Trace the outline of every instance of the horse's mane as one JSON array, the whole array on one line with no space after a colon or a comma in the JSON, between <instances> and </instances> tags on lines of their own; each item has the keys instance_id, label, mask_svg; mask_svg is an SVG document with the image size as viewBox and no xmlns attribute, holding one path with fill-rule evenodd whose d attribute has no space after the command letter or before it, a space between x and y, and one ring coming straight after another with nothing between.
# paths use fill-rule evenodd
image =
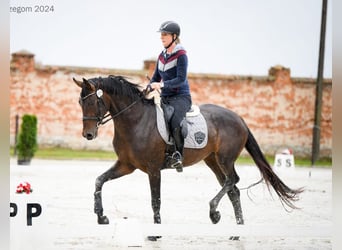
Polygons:
<instances>
[{"instance_id":1,"label":"horse's mane","mask_svg":"<svg viewBox=\"0 0 342 250\"><path fill-rule=\"evenodd\" d=\"M129 98L133 101L135 101L139 99L142 99L148 103L152 102L151 101L144 98L143 88L142 85L128 81L126 77L122 76L109 75L108 77L102 78L103 77L93 78L89 79L90 82L95 85L96 88L100 88L107 93L111 95L115 95L128 97Z\"/></svg>"}]
</instances>

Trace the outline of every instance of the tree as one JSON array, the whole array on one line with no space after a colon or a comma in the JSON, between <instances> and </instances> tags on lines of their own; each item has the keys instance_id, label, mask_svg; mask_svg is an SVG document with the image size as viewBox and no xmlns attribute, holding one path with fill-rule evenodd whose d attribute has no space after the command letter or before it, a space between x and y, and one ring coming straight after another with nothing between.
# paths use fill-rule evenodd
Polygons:
<instances>
[{"instance_id":1,"label":"tree","mask_svg":"<svg viewBox=\"0 0 342 250\"><path fill-rule=\"evenodd\" d=\"M20 130L18 137L18 142L16 146L18 157L17 161L18 165L29 165L38 147L37 142L37 118L35 115L31 115L25 114L22 118L22 122Z\"/></svg>"}]
</instances>

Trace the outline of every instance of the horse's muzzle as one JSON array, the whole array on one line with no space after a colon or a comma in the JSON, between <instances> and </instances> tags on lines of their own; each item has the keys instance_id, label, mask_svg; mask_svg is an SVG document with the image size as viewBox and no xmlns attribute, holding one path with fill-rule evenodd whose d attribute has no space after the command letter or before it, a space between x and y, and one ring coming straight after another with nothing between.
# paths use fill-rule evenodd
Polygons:
<instances>
[{"instance_id":1,"label":"horse's muzzle","mask_svg":"<svg viewBox=\"0 0 342 250\"><path fill-rule=\"evenodd\" d=\"M91 133L87 133L85 137L86 139L90 140L94 139L94 137Z\"/></svg>"},{"instance_id":2,"label":"horse's muzzle","mask_svg":"<svg viewBox=\"0 0 342 250\"><path fill-rule=\"evenodd\" d=\"M97 134L96 132L83 132L83 137L87 139L88 140L92 140L96 138Z\"/></svg>"}]
</instances>

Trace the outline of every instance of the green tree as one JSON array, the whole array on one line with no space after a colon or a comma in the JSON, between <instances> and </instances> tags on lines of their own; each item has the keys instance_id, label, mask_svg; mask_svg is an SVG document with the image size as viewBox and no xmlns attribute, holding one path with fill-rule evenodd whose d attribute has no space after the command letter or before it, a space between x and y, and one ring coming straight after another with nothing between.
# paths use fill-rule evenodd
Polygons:
<instances>
[{"instance_id":1,"label":"green tree","mask_svg":"<svg viewBox=\"0 0 342 250\"><path fill-rule=\"evenodd\" d=\"M37 118L35 115L31 115L25 114L22 118L22 123L20 129L20 131L18 137L18 142L16 146L17 148L18 160L18 164L21 165L26 165L30 164L30 162L38 148L37 141Z\"/></svg>"}]
</instances>

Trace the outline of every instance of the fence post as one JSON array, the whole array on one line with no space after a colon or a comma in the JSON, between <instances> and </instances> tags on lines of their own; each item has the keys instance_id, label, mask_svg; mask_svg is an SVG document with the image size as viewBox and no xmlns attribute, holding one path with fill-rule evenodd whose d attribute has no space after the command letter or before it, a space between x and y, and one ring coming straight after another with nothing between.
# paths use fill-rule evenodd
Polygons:
<instances>
[{"instance_id":1,"label":"fence post","mask_svg":"<svg viewBox=\"0 0 342 250\"><path fill-rule=\"evenodd\" d=\"M320 39L319 54L318 72L317 76L316 89L315 112L313 132L312 151L311 161L312 167L319 158L320 151L321 117L322 105L323 79L324 57L325 41L327 10L327 0L323 0L322 8L321 27Z\"/></svg>"}]
</instances>

